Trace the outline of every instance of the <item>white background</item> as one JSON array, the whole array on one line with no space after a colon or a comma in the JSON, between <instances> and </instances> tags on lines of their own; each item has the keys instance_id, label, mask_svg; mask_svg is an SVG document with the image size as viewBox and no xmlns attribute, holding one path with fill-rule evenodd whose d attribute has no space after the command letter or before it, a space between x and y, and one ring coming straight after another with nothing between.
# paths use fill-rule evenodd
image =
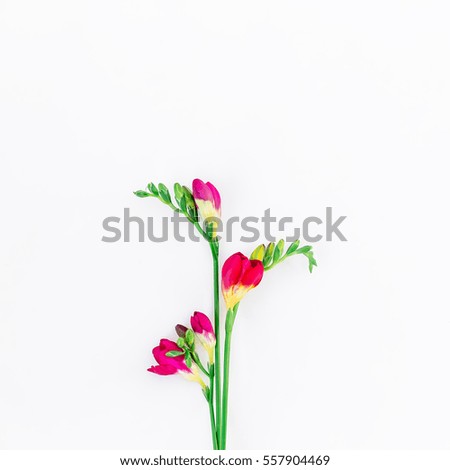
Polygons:
<instances>
[{"instance_id":1,"label":"white background","mask_svg":"<svg viewBox=\"0 0 450 470\"><path fill-rule=\"evenodd\" d=\"M145 371L153 362L150 351L160 338L172 335L175 323L187 322L194 309L212 312L210 254L206 243L103 243L102 220L129 207L134 215L162 217L170 212L155 200L138 200L131 192L153 181L190 183L195 176L214 182L222 194L224 217L260 215L269 206L275 216L323 216L327 206L348 217L342 228L349 242L320 242L314 248L320 267L310 276L305 258L293 258L267 274L260 287L242 301L233 343L229 448L424 449L450 447L449 313L448 286L449 246L448 200L450 37L445 1L210 2L80 0L75 2L0 0L0 198L1 202L0 291L0 447L13 449L124 448L174 449L209 448L208 412L199 388L176 377L156 377ZM238 250L249 253L253 248L237 239L222 247L222 259Z\"/></svg>"}]
</instances>

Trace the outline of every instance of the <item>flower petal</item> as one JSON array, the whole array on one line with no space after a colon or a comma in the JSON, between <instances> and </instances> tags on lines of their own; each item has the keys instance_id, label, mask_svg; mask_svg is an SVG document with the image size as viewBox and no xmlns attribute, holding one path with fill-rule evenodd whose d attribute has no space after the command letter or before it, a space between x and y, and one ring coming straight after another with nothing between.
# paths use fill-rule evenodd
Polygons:
<instances>
[{"instance_id":1,"label":"flower petal","mask_svg":"<svg viewBox=\"0 0 450 470\"><path fill-rule=\"evenodd\" d=\"M255 287L261 282L264 272L264 267L262 262L258 260L250 260L243 273L240 282L243 286L247 287Z\"/></svg>"},{"instance_id":2,"label":"flower petal","mask_svg":"<svg viewBox=\"0 0 450 470\"><path fill-rule=\"evenodd\" d=\"M156 366L152 366L148 369L147 370L158 375L163 375L163 376L176 374L179 370L177 368L170 365L158 365Z\"/></svg>"},{"instance_id":3,"label":"flower petal","mask_svg":"<svg viewBox=\"0 0 450 470\"><path fill-rule=\"evenodd\" d=\"M194 179L192 184L193 194L194 199L196 199L208 201L213 202L214 198L212 193L210 187L201 180L199 179Z\"/></svg>"},{"instance_id":4,"label":"flower petal","mask_svg":"<svg viewBox=\"0 0 450 470\"><path fill-rule=\"evenodd\" d=\"M222 268L222 290L224 291L228 290L238 283L242 274L242 263L247 259L242 253L238 252L229 257L225 262Z\"/></svg>"},{"instance_id":5,"label":"flower petal","mask_svg":"<svg viewBox=\"0 0 450 470\"><path fill-rule=\"evenodd\" d=\"M191 317L191 325L194 332L200 334L205 334L205 333L214 335L214 330L211 322L209 318L204 314L200 312L196 311Z\"/></svg>"},{"instance_id":6,"label":"flower petal","mask_svg":"<svg viewBox=\"0 0 450 470\"><path fill-rule=\"evenodd\" d=\"M220 216L221 208L221 198L219 193L215 186L212 183L208 182L206 184L209 188L210 189L213 200L214 205L217 211L219 216Z\"/></svg>"},{"instance_id":7,"label":"flower petal","mask_svg":"<svg viewBox=\"0 0 450 470\"><path fill-rule=\"evenodd\" d=\"M159 346L155 347L152 351L155 358L159 365L165 366L168 365L174 367L178 370L185 371L189 371L189 369L185 363L184 355L173 357L167 357L167 352L172 351L184 351L178 347L176 343L170 340L166 339L162 339Z\"/></svg>"}]
</instances>

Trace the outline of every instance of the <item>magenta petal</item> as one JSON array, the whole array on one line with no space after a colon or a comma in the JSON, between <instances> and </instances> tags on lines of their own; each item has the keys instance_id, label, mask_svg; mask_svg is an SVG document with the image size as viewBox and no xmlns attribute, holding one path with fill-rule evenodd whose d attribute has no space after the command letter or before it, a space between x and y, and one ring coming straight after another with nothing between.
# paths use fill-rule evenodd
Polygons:
<instances>
[{"instance_id":1,"label":"magenta petal","mask_svg":"<svg viewBox=\"0 0 450 470\"><path fill-rule=\"evenodd\" d=\"M187 371L191 370L185 364L184 356L168 357L166 355L167 352L172 351L182 351L182 349L178 347L176 343L170 340L166 339L162 339L159 346L155 347L152 352L155 358L159 365L166 366L166 365L171 366L179 370Z\"/></svg>"},{"instance_id":2,"label":"magenta petal","mask_svg":"<svg viewBox=\"0 0 450 470\"><path fill-rule=\"evenodd\" d=\"M177 373L177 368L170 365L159 365L155 366L152 366L148 369L147 370L158 375L164 375L162 376L172 375L176 373Z\"/></svg>"},{"instance_id":3,"label":"magenta petal","mask_svg":"<svg viewBox=\"0 0 450 470\"><path fill-rule=\"evenodd\" d=\"M258 260L251 260L247 266L246 266L240 281L242 285L248 287L252 286L255 287L261 282L264 272L264 268L262 262Z\"/></svg>"},{"instance_id":4,"label":"magenta petal","mask_svg":"<svg viewBox=\"0 0 450 470\"><path fill-rule=\"evenodd\" d=\"M190 320L192 329L195 333L202 333L203 329L202 329L200 320L198 314L201 312L194 312L194 315L192 315Z\"/></svg>"},{"instance_id":5,"label":"magenta petal","mask_svg":"<svg viewBox=\"0 0 450 470\"><path fill-rule=\"evenodd\" d=\"M220 212L221 206L221 198L219 193L215 186L211 183L209 182L205 185L208 186L211 192L213 199L212 203L213 202L216 209L216 210Z\"/></svg>"},{"instance_id":6,"label":"magenta petal","mask_svg":"<svg viewBox=\"0 0 450 470\"><path fill-rule=\"evenodd\" d=\"M181 351L182 349L178 347L176 343L173 341L166 339L161 339L159 347L165 350L166 351L177 350Z\"/></svg>"},{"instance_id":7,"label":"magenta petal","mask_svg":"<svg viewBox=\"0 0 450 470\"><path fill-rule=\"evenodd\" d=\"M222 268L222 290L228 290L239 282L242 272L242 262L248 259L242 254L238 252L229 257L225 262Z\"/></svg>"},{"instance_id":8,"label":"magenta petal","mask_svg":"<svg viewBox=\"0 0 450 470\"><path fill-rule=\"evenodd\" d=\"M209 201L213 201L213 195L210 188L203 181L199 179L194 179L193 184L192 182L193 194L194 199L204 200Z\"/></svg>"},{"instance_id":9,"label":"magenta petal","mask_svg":"<svg viewBox=\"0 0 450 470\"><path fill-rule=\"evenodd\" d=\"M199 334L210 333L214 334L213 326L209 318L204 314L200 312L194 312L194 314L191 318L191 324L193 331Z\"/></svg>"}]
</instances>

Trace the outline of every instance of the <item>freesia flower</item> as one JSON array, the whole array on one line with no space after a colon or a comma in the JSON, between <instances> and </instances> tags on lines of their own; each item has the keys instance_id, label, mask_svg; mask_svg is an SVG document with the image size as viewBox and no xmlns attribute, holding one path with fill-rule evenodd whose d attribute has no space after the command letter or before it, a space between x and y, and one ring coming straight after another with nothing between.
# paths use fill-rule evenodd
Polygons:
<instances>
[{"instance_id":1,"label":"freesia flower","mask_svg":"<svg viewBox=\"0 0 450 470\"><path fill-rule=\"evenodd\" d=\"M196 311L191 318L191 326L202 346L204 347L208 354L210 364L214 364L214 350L216 342L216 338L214 332L213 327L209 318L205 314Z\"/></svg>"},{"instance_id":2,"label":"freesia flower","mask_svg":"<svg viewBox=\"0 0 450 470\"><path fill-rule=\"evenodd\" d=\"M179 374L184 378L199 383L203 389L207 388L200 374L198 367L193 363L190 368L186 364L182 348L178 347L176 343L167 339L161 339L159 346L155 347L152 352L158 365L149 367L148 371L159 375L170 375ZM173 351L181 353L182 354L172 357L168 357L166 354Z\"/></svg>"},{"instance_id":3,"label":"freesia flower","mask_svg":"<svg viewBox=\"0 0 450 470\"><path fill-rule=\"evenodd\" d=\"M256 259L250 260L240 252L238 252L229 257L225 262L222 269L222 292L226 303L227 309L231 309L239 302L240 302L247 292L258 285L263 277L264 269L262 261Z\"/></svg>"},{"instance_id":4,"label":"freesia flower","mask_svg":"<svg viewBox=\"0 0 450 470\"><path fill-rule=\"evenodd\" d=\"M192 184L193 192L193 196L199 212L204 221L208 222L208 218L212 224L213 222L213 236L214 238L217 228L217 222L213 219L220 219L221 215L221 199L218 191L213 184L209 182L205 183L199 179L194 179Z\"/></svg>"}]
</instances>

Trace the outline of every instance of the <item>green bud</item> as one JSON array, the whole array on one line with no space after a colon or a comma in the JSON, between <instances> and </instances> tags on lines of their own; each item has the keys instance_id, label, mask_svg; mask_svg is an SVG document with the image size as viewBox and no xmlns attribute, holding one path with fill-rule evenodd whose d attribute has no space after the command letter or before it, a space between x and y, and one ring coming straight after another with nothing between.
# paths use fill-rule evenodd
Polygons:
<instances>
[{"instance_id":1,"label":"green bud","mask_svg":"<svg viewBox=\"0 0 450 470\"><path fill-rule=\"evenodd\" d=\"M267 267L271 262L274 251L275 245L272 241L267 247L263 260L263 263L264 267Z\"/></svg>"},{"instance_id":2,"label":"green bud","mask_svg":"<svg viewBox=\"0 0 450 470\"><path fill-rule=\"evenodd\" d=\"M145 191L141 190L138 190L133 193L138 197L143 198L152 196L151 195L151 194Z\"/></svg>"},{"instance_id":3,"label":"green bud","mask_svg":"<svg viewBox=\"0 0 450 470\"><path fill-rule=\"evenodd\" d=\"M195 336L193 330L189 329L186 332L185 338L187 345L191 347L194 343L195 339Z\"/></svg>"},{"instance_id":4,"label":"green bud","mask_svg":"<svg viewBox=\"0 0 450 470\"><path fill-rule=\"evenodd\" d=\"M189 197L193 199L192 191L186 186L181 187L183 188L183 192L184 192L187 198L189 198Z\"/></svg>"},{"instance_id":5,"label":"green bud","mask_svg":"<svg viewBox=\"0 0 450 470\"><path fill-rule=\"evenodd\" d=\"M190 218L194 220L197 218L197 212L195 206L189 205L187 208L187 213Z\"/></svg>"},{"instance_id":6,"label":"green bud","mask_svg":"<svg viewBox=\"0 0 450 470\"><path fill-rule=\"evenodd\" d=\"M157 188L153 183L149 183L147 187L148 187L149 190L153 195L158 197L159 195L158 189Z\"/></svg>"},{"instance_id":7,"label":"green bud","mask_svg":"<svg viewBox=\"0 0 450 470\"><path fill-rule=\"evenodd\" d=\"M284 239L281 239L277 244L274 250L273 262L276 263L281 257L284 251L285 242Z\"/></svg>"},{"instance_id":8,"label":"green bud","mask_svg":"<svg viewBox=\"0 0 450 470\"><path fill-rule=\"evenodd\" d=\"M308 252L312 249L312 246L304 246L296 250L296 253L299 254L304 254Z\"/></svg>"},{"instance_id":9,"label":"green bud","mask_svg":"<svg viewBox=\"0 0 450 470\"><path fill-rule=\"evenodd\" d=\"M289 247L286 253L288 255L290 255L294 253L297 249L300 243L300 240L295 240Z\"/></svg>"},{"instance_id":10,"label":"green bud","mask_svg":"<svg viewBox=\"0 0 450 470\"><path fill-rule=\"evenodd\" d=\"M168 189L163 183L159 183L158 187L160 198L166 203L170 203L171 201L170 193L169 193Z\"/></svg>"},{"instance_id":11,"label":"green bud","mask_svg":"<svg viewBox=\"0 0 450 470\"><path fill-rule=\"evenodd\" d=\"M174 186L174 193L176 201L179 202L183 195L183 191L181 186L179 183L175 183Z\"/></svg>"},{"instance_id":12,"label":"green bud","mask_svg":"<svg viewBox=\"0 0 450 470\"><path fill-rule=\"evenodd\" d=\"M186 206L186 197L183 195L180 200L179 202L179 206L181 210L185 215L187 211Z\"/></svg>"},{"instance_id":13,"label":"green bud","mask_svg":"<svg viewBox=\"0 0 450 470\"><path fill-rule=\"evenodd\" d=\"M255 249L250 256L250 259L253 260L258 260L262 261L264 257L265 251L265 246L263 243L256 248Z\"/></svg>"},{"instance_id":14,"label":"green bud","mask_svg":"<svg viewBox=\"0 0 450 470\"><path fill-rule=\"evenodd\" d=\"M197 219L197 208L191 191L188 187L184 186L183 185L183 190L186 202L186 208L185 212L193 219Z\"/></svg>"},{"instance_id":15,"label":"green bud","mask_svg":"<svg viewBox=\"0 0 450 470\"><path fill-rule=\"evenodd\" d=\"M303 254L308 258L309 262L309 269L310 273L312 273L313 267L318 265L315 259L312 251L309 251Z\"/></svg>"}]
</instances>

